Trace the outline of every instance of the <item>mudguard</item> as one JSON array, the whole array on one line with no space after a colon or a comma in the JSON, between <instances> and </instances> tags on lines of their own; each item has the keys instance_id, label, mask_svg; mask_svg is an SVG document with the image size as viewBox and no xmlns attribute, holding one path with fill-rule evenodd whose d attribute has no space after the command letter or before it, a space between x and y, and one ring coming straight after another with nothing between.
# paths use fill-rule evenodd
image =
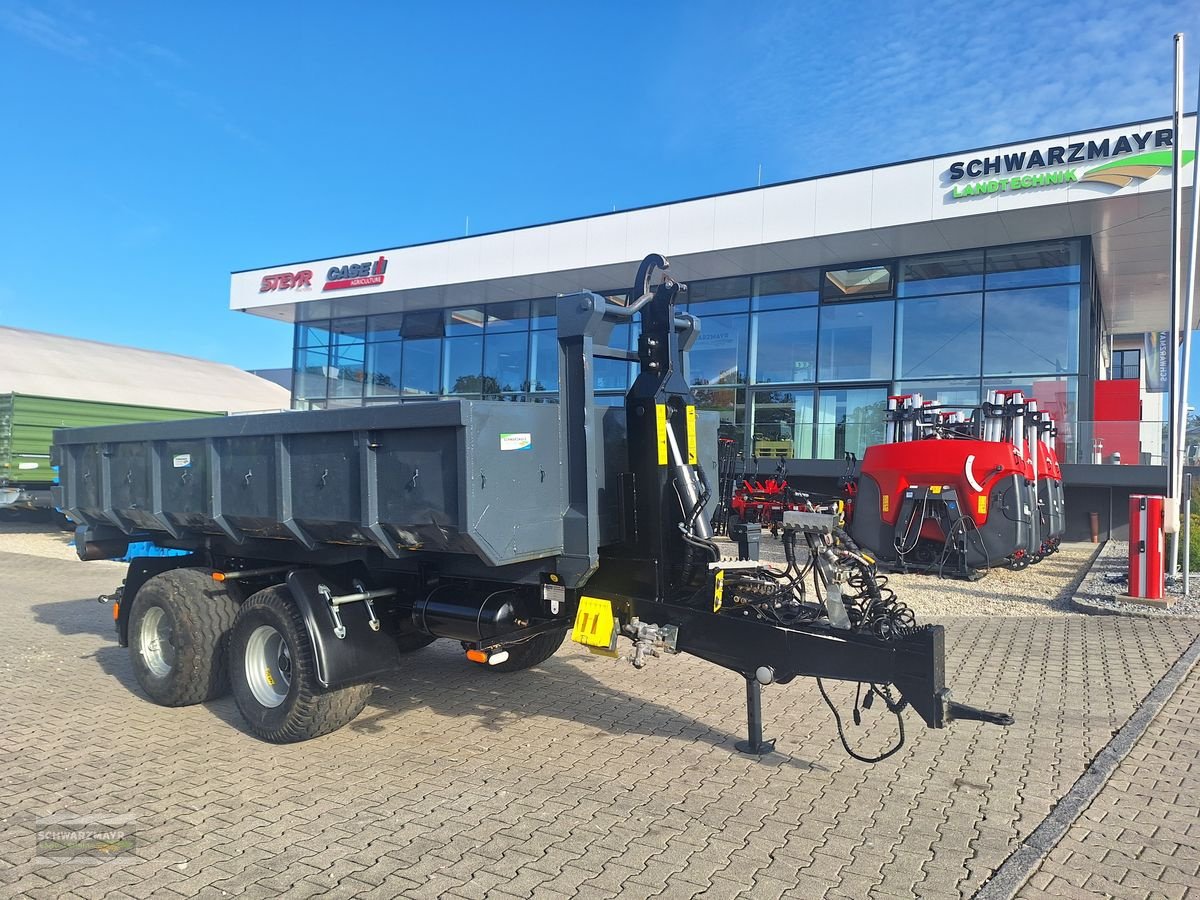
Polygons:
<instances>
[{"instance_id":1,"label":"mudguard","mask_svg":"<svg viewBox=\"0 0 1200 900\"><path fill-rule=\"evenodd\" d=\"M288 572L286 584L292 599L301 615L313 647L319 682L326 688L335 688L368 681L376 676L394 671L398 667L399 655L395 641L385 629L372 630L367 606L359 601L338 606L338 611L346 636L339 638L335 631L336 625L327 600L319 588L325 585L334 595L352 593L355 588L316 569L297 569Z\"/></svg>"}]
</instances>

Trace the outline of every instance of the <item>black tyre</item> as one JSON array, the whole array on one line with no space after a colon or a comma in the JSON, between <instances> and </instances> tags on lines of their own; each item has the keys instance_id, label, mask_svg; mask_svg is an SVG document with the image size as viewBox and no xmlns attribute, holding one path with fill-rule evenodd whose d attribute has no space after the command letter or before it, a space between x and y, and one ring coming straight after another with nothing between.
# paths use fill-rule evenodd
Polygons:
<instances>
[{"instance_id":1,"label":"black tyre","mask_svg":"<svg viewBox=\"0 0 1200 900\"><path fill-rule=\"evenodd\" d=\"M300 613L282 584L259 591L246 600L238 611L229 642L230 677L235 701L251 732L261 739L274 743L288 743L302 741L335 731L353 720L364 708L373 690L372 684L359 684L332 690L323 690L318 680L313 650Z\"/></svg>"},{"instance_id":2,"label":"black tyre","mask_svg":"<svg viewBox=\"0 0 1200 900\"><path fill-rule=\"evenodd\" d=\"M494 665L483 665L490 672L510 672L523 670L537 665L549 658L558 650L564 641L568 628L542 634L526 642L508 647L509 658L502 663Z\"/></svg>"},{"instance_id":3,"label":"black tyre","mask_svg":"<svg viewBox=\"0 0 1200 900\"><path fill-rule=\"evenodd\" d=\"M130 659L138 682L149 698L159 705L175 707L191 705L218 698L228 692L227 637L237 611L237 597L211 578L205 569L180 568L157 575L147 580L134 597L128 625Z\"/></svg>"}]
</instances>

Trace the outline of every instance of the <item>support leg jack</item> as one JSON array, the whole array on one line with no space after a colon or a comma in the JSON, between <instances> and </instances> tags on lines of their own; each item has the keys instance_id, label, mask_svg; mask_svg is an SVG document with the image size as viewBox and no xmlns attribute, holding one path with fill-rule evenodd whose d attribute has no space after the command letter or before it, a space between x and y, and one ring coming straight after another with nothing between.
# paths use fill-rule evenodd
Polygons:
<instances>
[{"instance_id":1,"label":"support leg jack","mask_svg":"<svg viewBox=\"0 0 1200 900\"><path fill-rule=\"evenodd\" d=\"M754 676L746 677L748 736L748 741L740 741L735 744L735 748L740 752L748 754L761 756L773 752L775 748L775 740L763 740L762 733L761 690L761 684Z\"/></svg>"}]
</instances>

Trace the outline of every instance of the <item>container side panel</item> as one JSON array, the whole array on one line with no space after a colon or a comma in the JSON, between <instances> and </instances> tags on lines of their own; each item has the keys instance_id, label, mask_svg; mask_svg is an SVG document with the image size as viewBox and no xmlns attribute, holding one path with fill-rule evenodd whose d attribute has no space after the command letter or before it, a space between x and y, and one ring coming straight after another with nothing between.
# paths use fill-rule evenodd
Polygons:
<instances>
[{"instance_id":1,"label":"container side panel","mask_svg":"<svg viewBox=\"0 0 1200 900\"><path fill-rule=\"evenodd\" d=\"M275 486L274 439L270 435L219 439L217 445L220 462L222 512L232 524L252 533L284 535L285 531L279 526Z\"/></svg>"},{"instance_id":2,"label":"container side panel","mask_svg":"<svg viewBox=\"0 0 1200 900\"><path fill-rule=\"evenodd\" d=\"M298 522L316 532L320 526L335 524L357 526L360 519L359 461L354 431L295 435L289 439L293 513Z\"/></svg>"},{"instance_id":3,"label":"container side panel","mask_svg":"<svg viewBox=\"0 0 1200 900\"><path fill-rule=\"evenodd\" d=\"M464 482L467 500L468 532L480 555L494 565L561 554L564 490L557 405L473 403L467 425Z\"/></svg>"},{"instance_id":4,"label":"container side panel","mask_svg":"<svg viewBox=\"0 0 1200 900\"><path fill-rule=\"evenodd\" d=\"M446 427L415 430L389 430L376 433L377 472L380 520L399 542L409 546L418 544L441 550L466 550L459 533L461 526L458 507L459 478L457 448L459 429Z\"/></svg>"},{"instance_id":5,"label":"container side panel","mask_svg":"<svg viewBox=\"0 0 1200 900\"><path fill-rule=\"evenodd\" d=\"M174 524L186 527L207 527L211 521L209 506L211 483L209 464L204 441L199 439L164 442L163 446L161 474L164 512Z\"/></svg>"},{"instance_id":6,"label":"container side panel","mask_svg":"<svg viewBox=\"0 0 1200 900\"><path fill-rule=\"evenodd\" d=\"M110 476L112 480L111 497L114 509L120 512L125 520L143 527L155 527L157 523L151 514L152 507L150 488L150 462L147 445L141 441L115 445L111 453Z\"/></svg>"}]
</instances>

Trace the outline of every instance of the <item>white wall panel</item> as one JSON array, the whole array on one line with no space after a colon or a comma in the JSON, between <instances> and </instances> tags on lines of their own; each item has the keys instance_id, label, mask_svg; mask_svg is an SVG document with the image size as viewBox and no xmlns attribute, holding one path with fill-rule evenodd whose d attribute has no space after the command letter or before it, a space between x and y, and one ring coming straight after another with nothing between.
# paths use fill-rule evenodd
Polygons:
<instances>
[{"instance_id":1,"label":"white wall panel","mask_svg":"<svg viewBox=\"0 0 1200 900\"><path fill-rule=\"evenodd\" d=\"M936 176L932 161L924 161L878 170L872 173L871 194L871 225L875 228L927 221L932 217L933 197L928 188Z\"/></svg>"},{"instance_id":2,"label":"white wall panel","mask_svg":"<svg viewBox=\"0 0 1200 900\"><path fill-rule=\"evenodd\" d=\"M763 243L771 243L811 237L815 232L815 184L812 180L763 189Z\"/></svg>"},{"instance_id":3,"label":"white wall panel","mask_svg":"<svg viewBox=\"0 0 1200 900\"><path fill-rule=\"evenodd\" d=\"M668 245L670 220L669 208L664 206L632 211L623 215L627 222L626 245L624 259L640 260L650 252L665 253Z\"/></svg>"},{"instance_id":4,"label":"white wall panel","mask_svg":"<svg viewBox=\"0 0 1200 900\"><path fill-rule=\"evenodd\" d=\"M815 227L817 235L831 235L870 228L873 173L867 171L815 180Z\"/></svg>"},{"instance_id":5,"label":"white wall panel","mask_svg":"<svg viewBox=\"0 0 1200 900\"><path fill-rule=\"evenodd\" d=\"M731 194L714 198L715 215L714 234L715 247L724 248L750 246L760 244L763 238L764 192L756 190Z\"/></svg>"},{"instance_id":6,"label":"white wall panel","mask_svg":"<svg viewBox=\"0 0 1200 900\"><path fill-rule=\"evenodd\" d=\"M669 223L667 255L677 255L710 251L715 248L714 238L715 228L715 199L710 198L671 205L669 209Z\"/></svg>"}]
</instances>

